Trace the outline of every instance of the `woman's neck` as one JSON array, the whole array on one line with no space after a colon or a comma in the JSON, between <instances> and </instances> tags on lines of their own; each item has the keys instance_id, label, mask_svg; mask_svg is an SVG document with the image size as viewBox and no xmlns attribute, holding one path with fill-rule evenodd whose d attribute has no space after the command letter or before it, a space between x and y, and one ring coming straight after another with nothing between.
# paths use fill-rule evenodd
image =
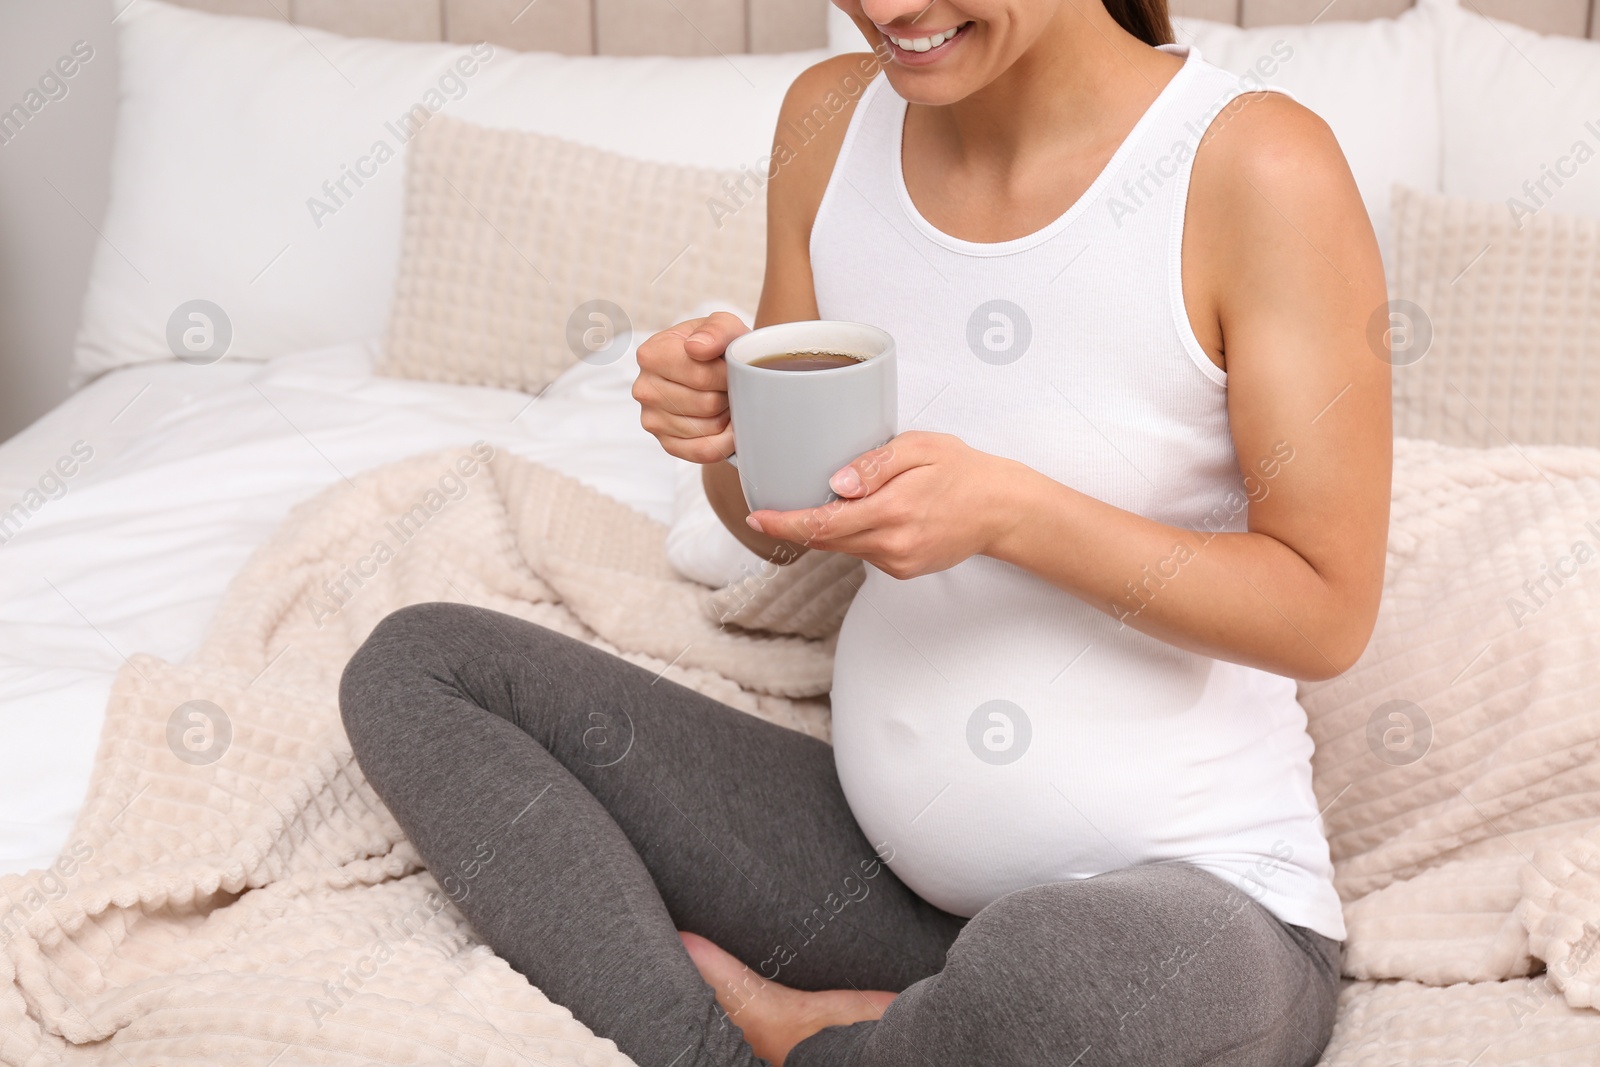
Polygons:
<instances>
[{"instance_id":1,"label":"woman's neck","mask_svg":"<svg viewBox=\"0 0 1600 1067\"><path fill-rule=\"evenodd\" d=\"M1007 172L1028 169L1039 161L1094 151L1101 146L1119 143L1182 65L1179 58L1154 50L1121 28L1098 0L1063 0L1058 13L1030 47L995 80L957 102L939 106L912 105L912 110L923 113L909 120L922 126L920 142L943 143L946 164Z\"/></svg>"}]
</instances>

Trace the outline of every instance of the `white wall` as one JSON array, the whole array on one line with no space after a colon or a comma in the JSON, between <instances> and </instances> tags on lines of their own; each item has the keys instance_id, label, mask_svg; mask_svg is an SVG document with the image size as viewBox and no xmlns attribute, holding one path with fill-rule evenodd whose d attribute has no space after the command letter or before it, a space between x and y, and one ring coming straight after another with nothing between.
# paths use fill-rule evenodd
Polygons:
<instances>
[{"instance_id":1,"label":"white wall","mask_svg":"<svg viewBox=\"0 0 1600 1067\"><path fill-rule=\"evenodd\" d=\"M0 118L29 94L79 40L87 42L94 56L70 78L62 79L67 94L49 84L51 98L20 128L0 125L0 440L8 438L65 398L72 345L89 268L106 206L110 152L117 97L114 14L125 0L0 0Z\"/></svg>"}]
</instances>

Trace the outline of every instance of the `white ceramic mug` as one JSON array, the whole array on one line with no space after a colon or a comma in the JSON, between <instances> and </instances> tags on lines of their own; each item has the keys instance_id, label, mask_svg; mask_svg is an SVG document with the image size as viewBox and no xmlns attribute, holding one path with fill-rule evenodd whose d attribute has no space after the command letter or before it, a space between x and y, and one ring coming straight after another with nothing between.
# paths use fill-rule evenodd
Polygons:
<instances>
[{"instance_id":1,"label":"white ceramic mug","mask_svg":"<svg viewBox=\"0 0 1600 1067\"><path fill-rule=\"evenodd\" d=\"M862 454L886 443L896 434L897 395L894 340L885 331L869 325L839 321L803 321L763 327L736 338L726 349L729 403L736 455L728 458L739 471L744 496L752 510L793 510L821 506L835 497L827 483L833 474ZM816 351L848 354L861 360L853 365L818 370L778 370L751 365L754 361L779 354Z\"/></svg>"}]
</instances>

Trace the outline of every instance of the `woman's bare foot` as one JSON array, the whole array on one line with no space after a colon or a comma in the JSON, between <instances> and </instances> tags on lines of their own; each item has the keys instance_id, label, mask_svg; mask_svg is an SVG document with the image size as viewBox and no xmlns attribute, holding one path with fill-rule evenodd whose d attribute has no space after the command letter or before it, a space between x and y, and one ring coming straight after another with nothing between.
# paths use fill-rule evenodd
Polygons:
<instances>
[{"instance_id":1,"label":"woman's bare foot","mask_svg":"<svg viewBox=\"0 0 1600 1067\"><path fill-rule=\"evenodd\" d=\"M836 990L805 993L765 979L713 943L698 935L680 931L680 936L695 965L731 1021L740 1028L757 1056L779 1067L796 1044L825 1027L878 1019L897 994L881 991Z\"/></svg>"}]
</instances>

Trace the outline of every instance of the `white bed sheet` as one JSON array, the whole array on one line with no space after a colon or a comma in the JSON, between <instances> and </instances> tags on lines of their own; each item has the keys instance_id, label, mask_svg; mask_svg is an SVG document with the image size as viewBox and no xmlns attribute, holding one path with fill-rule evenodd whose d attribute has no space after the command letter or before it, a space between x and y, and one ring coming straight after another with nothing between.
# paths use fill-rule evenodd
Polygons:
<instances>
[{"instance_id":1,"label":"white bed sheet","mask_svg":"<svg viewBox=\"0 0 1600 1067\"><path fill-rule=\"evenodd\" d=\"M268 539L292 506L345 477L409 455L483 440L559 469L665 523L672 517L674 461L640 428L629 390L637 369L633 352L609 366L576 365L536 400L523 393L380 378L371 374L374 345L352 345L253 364L229 361L202 368L174 362L128 368L102 377L0 449L0 512L10 507L80 440L94 450L89 461L0 548L0 875L47 865L63 845L84 796L112 679L128 654L145 651L179 663L196 649L232 577L252 551Z\"/></svg>"}]
</instances>

